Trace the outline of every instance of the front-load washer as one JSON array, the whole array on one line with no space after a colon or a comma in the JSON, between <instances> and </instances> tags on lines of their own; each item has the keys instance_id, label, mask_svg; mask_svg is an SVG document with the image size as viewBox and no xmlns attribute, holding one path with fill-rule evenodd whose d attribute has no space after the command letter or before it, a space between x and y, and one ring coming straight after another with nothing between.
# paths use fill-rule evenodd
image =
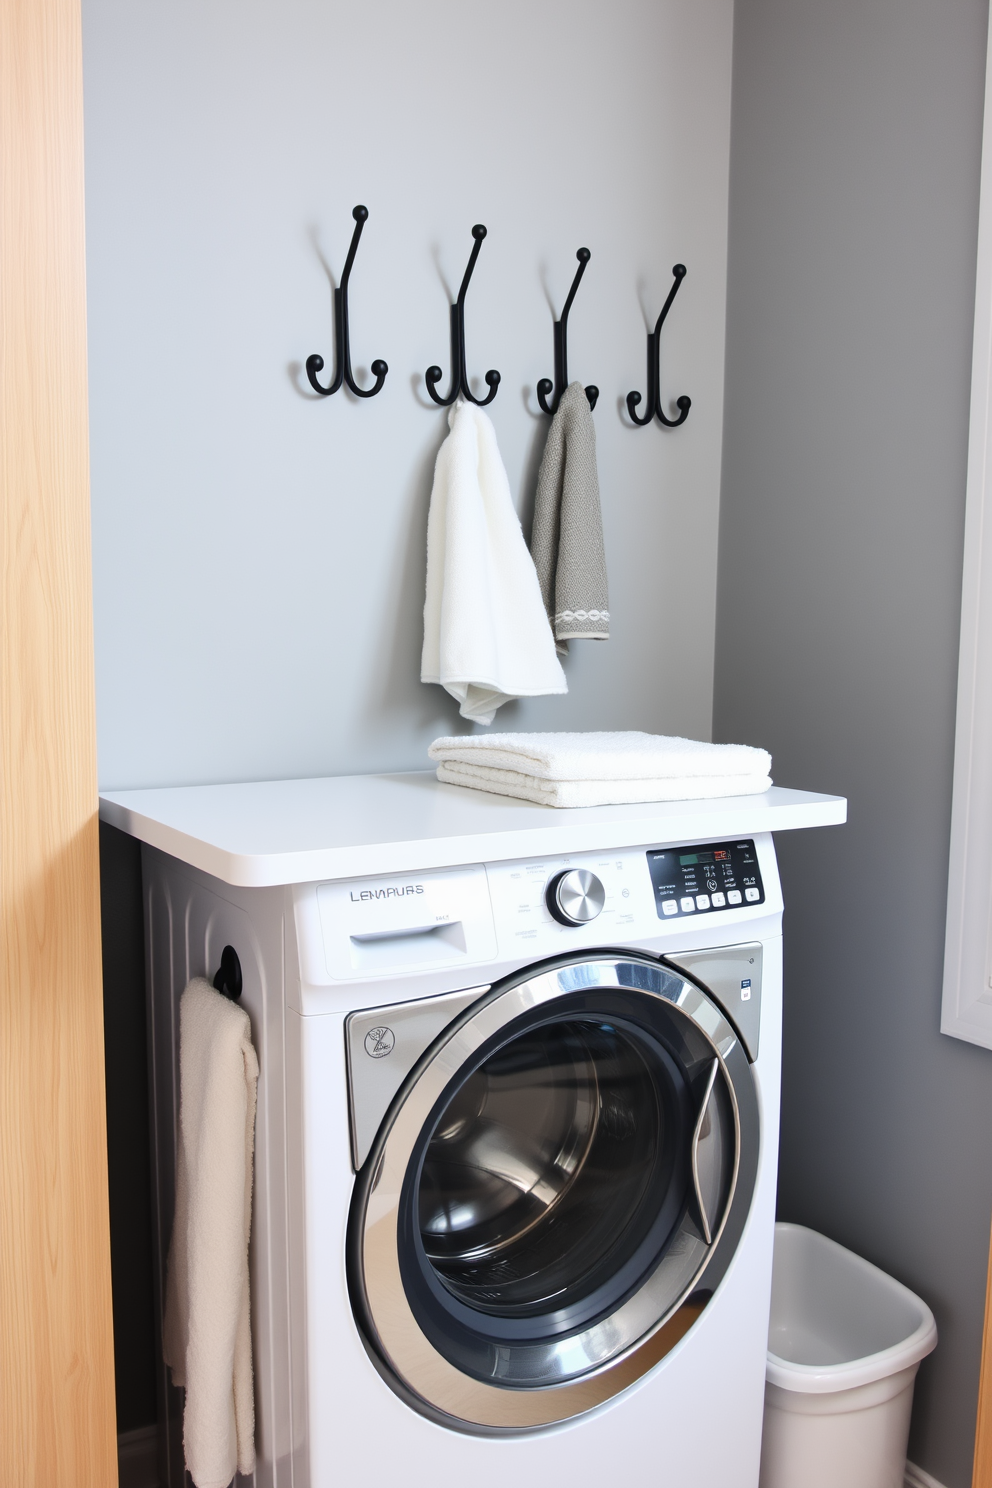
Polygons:
<instances>
[{"instance_id":1,"label":"front-load washer","mask_svg":"<svg viewBox=\"0 0 992 1488\"><path fill-rule=\"evenodd\" d=\"M757 1090L741 1037L719 1000L705 984L650 955L628 950L582 952L527 967L470 1002L426 1051L404 1033L425 1011L418 1002L349 1015L347 1030L353 1110L374 1099L366 1062L405 1046L415 1065L378 1128L352 1199L348 1255L350 1299L368 1349L387 1382L413 1407L447 1427L495 1434L561 1424L609 1401L652 1369L696 1321L733 1261L754 1200L762 1133ZM722 951L724 969L759 993L760 941ZM466 1000L456 994L436 999L440 1018Z\"/></svg>"},{"instance_id":2,"label":"front-load washer","mask_svg":"<svg viewBox=\"0 0 992 1488\"><path fill-rule=\"evenodd\" d=\"M770 828L842 821L844 802L785 790L733 801L560 812L489 797L480 823L476 793L417 777L380 777L385 810L352 818L322 855L300 789L334 784L342 811L349 782L294 782L285 809L310 822L307 851L273 832L271 786L123 793L105 799L104 816L143 837L159 1268L171 1231L177 1116L177 1002L188 977L213 973L228 945L237 955L260 1064L251 1273L259 1485L335 1488L343 1482L422 1488L463 1475L481 1488L534 1488L554 1477L642 1472L663 1488L753 1488L757 1484L772 1253L780 1071L782 898ZM165 1473L172 1488L182 1484L181 1393L163 1383ZM223 791L242 791L241 848L257 813L259 850L235 852L225 837Z\"/></svg>"}]
</instances>

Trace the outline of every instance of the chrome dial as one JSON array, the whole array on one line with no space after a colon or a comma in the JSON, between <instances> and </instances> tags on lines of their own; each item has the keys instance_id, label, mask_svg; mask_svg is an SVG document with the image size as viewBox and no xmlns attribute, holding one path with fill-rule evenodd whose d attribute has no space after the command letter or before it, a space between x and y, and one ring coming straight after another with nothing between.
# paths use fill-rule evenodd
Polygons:
<instances>
[{"instance_id":1,"label":"chrome dial","mask_svg":"<svg viewBox=\"0 0 992 1488\"><path fill-rule=\"evenodd\" d=\"M549 883L546 892L547 907L552 915L559 923L570 926L578 926L591 922L599 915L605 904L605 889L600 879L590 871L583 869L570 869L557 874Z\"/></svg>"}]
</instances>

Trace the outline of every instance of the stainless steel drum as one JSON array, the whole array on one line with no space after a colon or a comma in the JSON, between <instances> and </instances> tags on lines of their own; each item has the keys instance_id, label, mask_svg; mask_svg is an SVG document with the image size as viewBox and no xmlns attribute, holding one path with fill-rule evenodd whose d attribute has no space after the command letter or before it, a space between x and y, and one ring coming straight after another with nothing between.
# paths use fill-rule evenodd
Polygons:
<instances>
[{"instance_id":1,"label":"stainless steel drum","mask_svg":"<svg viewBox=\"0 0 992 1488\"><path fill-rule=\"evenodd\" d=\"M538 968L497 986L450 1025L422 1059L394 1102L356 1184L350 1224L349 1275L353 1304L371 1355L392 1386L425 1413L464 1429L499 1433L526 1430L568 1418L603 1402L652 1367L695 1321L736 1249L753 1193L758 1149L757 1107L749 1063L732 1025L702 987L645 956L599 954Z\"/></svg>"}]
</instances>

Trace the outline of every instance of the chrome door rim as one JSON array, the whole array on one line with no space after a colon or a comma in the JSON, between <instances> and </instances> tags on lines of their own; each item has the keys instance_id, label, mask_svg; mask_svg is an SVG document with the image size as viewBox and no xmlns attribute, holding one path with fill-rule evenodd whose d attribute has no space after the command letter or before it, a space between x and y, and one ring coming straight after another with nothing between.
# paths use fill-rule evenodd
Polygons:
<instances>
[{"instance_id":1,"label":"chrome door rim","mask_svg":"<svg viewBox=\"0 0 992 1488\"><path fill-rule=\"evenodd\" d=\"M750 1206L757 1169L757 1107L748 1063L734 1030L720 1009L692 980L652 959L627 952L602 952L541 967L493 989L448 1026L412 1071L387 1114L356 1189L350 1225L349 1284L364 1339L380 1372L414 1407L449 1426L491 1434L534 1430L594 1409L641 1377L683 1336L699 1312L686 1305L705 1274L708 1288L715 1287L730 1261ZM399 1230L400 1199L410 1160L426 1122L450 1085L477 1059L479 1050L523 1015L575 993L601 990L660 998L689 1020L714 1052L732 1105L737 1152L728 1200L710 1244L689 1234L679 1256L671 1246L641 1286L611 1316L580 1333L542 1348L566 1379L526 1385L491 1383L467 1375L440 1352L424 1332L408 1300L401 1273ZM742 1147L742 1097L746 1107L747 1145Z\"/></svg>"}]
</instances>

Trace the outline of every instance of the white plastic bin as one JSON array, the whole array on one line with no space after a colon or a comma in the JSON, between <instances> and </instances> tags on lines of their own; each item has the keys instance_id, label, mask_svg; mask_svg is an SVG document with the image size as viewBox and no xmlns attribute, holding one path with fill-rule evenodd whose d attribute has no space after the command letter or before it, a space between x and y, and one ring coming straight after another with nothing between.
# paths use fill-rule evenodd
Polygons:
<instances>
[{"instance_id":1,"label":"white plastic bin","mask_svg":"<svg viewBox=\"0 0 992 1488\"><path fill-rule=\"evenodd\" d=\"M760 1488L903 1488L913 1387L920 1360L936 1346L937 1334L932 1311L914 1293L873 1265L828 1238L800 1225L776 1224Z\"/></svg>"}]
</instances>

